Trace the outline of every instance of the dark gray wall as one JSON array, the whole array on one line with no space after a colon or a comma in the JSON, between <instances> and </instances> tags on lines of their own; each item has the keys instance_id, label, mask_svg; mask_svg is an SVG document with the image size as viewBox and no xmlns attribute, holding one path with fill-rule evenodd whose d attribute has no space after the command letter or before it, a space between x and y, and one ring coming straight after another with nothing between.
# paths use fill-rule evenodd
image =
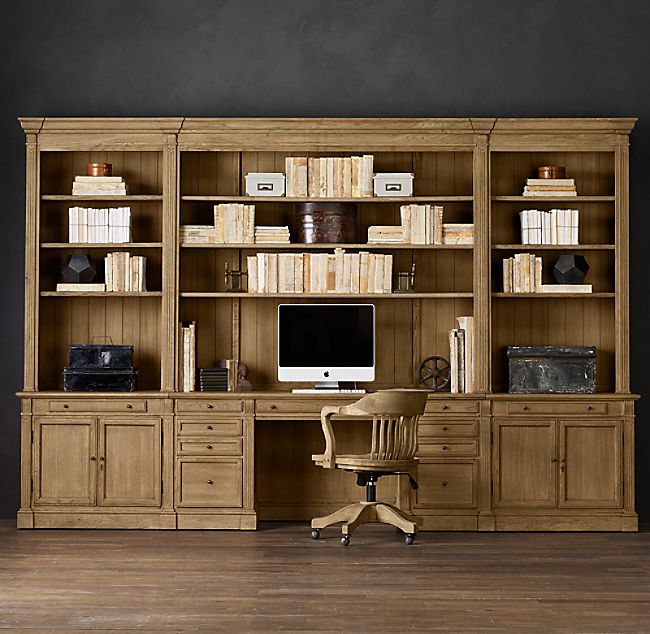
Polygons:
<instances>
[{"instance_id":1,"label":"dark gray wall","mask_svg":"<svg viewBox=\"0 0 650 634\"><path fill-rule=\"evenodd\" d=\"M4 3L1 16L0 52L3 94L0 104L0 177L3 195L1 243L2 359L0 366L0 516L13 517L19 501L19 448L18 401L12 394L22 386L22 360L24 193L24 141L16 116L391 116L403 117L506 116L636 116L641 119L631 137L632 204L631 208L632 370L633 390L650 396L650 375L645 367L650 346L643 323L649 307L643 245L650 229L650 219L644 208L650 198L650 84L646 70L650 55L650 3L644 0L605 3L586 0L328 0L183 0L112 0L104 3L57 0ZM637 409L637 507L643 518L650 519L649 402L641 401Z\"/></svg>"}]
</instances>

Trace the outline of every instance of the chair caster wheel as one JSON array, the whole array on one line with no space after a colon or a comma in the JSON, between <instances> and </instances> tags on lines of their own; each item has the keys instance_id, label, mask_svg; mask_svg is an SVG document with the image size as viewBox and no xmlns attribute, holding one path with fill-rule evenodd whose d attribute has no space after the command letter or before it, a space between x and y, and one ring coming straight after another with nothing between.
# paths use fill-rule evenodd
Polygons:
<instances>
[{"instance_id":1,"label":"chair caster wheel","mask_svg":"<svg viewBox=\"0 0 650 634\"><path fill-rule=\"evenodd\" d=\"M415 534L413 533L409 533L405 534L404 540L407 545L412 545L415 539Z\"/></svg>"},{"instance_id":2,"label":"chair caster wheel","mask_svg":"<svg viewBox=\"0 0 650 634\"><path fill-rule=\"evenodd\" d=\"M317 529L312 529L311 534L312 539L316 539L315 540L320 538L321 533L320 529L319 529L315 528Z\"/></svg>"},{"instance_id":3,"label":"chair caster wheel","mask_svg":"<svg viewBox=\"0 0 650 634\"><path fill-rule=\"evenodd\" d=\"M341 544L344 546L349 546L350 542L350 536L348 535L344 535L341 539Z\"/></svg>"}]
</instances>

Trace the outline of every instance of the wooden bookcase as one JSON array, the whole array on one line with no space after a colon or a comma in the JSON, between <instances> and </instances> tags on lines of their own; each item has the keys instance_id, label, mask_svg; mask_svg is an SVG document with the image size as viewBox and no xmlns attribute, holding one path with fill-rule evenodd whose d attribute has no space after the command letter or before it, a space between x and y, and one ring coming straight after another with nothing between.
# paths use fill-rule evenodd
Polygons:
<instances>
[{"instance_id":1,"label":"wooden bookcase","mask_svg":"<svg viewBox=\"0 0 650 634\"><path fill-rule=\"evenodd\" d=\"M282 302L373 302L377 312L376 381L365 388L416 387L420 361L430 355L448 356L448 332L459 315L474 315L476 332L476 392L459 395L432 393L420 429L420 490L412 494L403 483L383 483L380 492L424 516L427 529L514 530L634 530L634 399L629 392L628 261L628 137L635 119L69 119L21 118L27 145L25 337L25 372L22 399L22 494L18 522L21 527L255 528L257 519L306 519L359 496L351 479L313 469L308 458L323 442L317 420L324 397L291 395L291 385L277 383L277 305ZM215 203L254 202L257 225L292 225L298 199L245 197L244 179L248 172L283 172L287 156L345 156L372 152L375 172L414 172L413 197L357 199L359 243L346 245L184 245L177 239L180 224L211 224ZM245 270L246 258L259 250L281 252L332 251L335 246L394 254L394 271L417 268L416 293L380 295L258 295L225 292L224 265ZM597 345L597 393L593 395L515 395L506 393L505 345ZM62 392L69 345L98 339L134 345L138 392L90 394ZM71 253L90 253L99 262L114 249L148 257L146 293L56 293L63 260ZM531 252L543 257L545 282L559 253L580 253L588 259L590 295L508 294L502 292L501 260L518 252ZM445 222L475 223L474 245L366 245L367 226L400 223L399 207L407 201L443 204ZM197 367L207 367L222 358L235 357L250 366L254 393L181 393L178 386L177 323L197 321ZM134 242L121 245L67 244L67 209L85 202L89 206L131 205ZM518 211L525 208L550 209L559 206L580 208L580 245L563 247L520 245ZM72 180L90 161L106 161L128 182L129 194L116 199L70 196ZM576 183L579 197L543 199L520 196L526 179L542 164L562 164ZM326 401L350 402L354 397L336 395ZM350 445L358 444L360 432L350 432Z\"/></svg>"}]
</instances>

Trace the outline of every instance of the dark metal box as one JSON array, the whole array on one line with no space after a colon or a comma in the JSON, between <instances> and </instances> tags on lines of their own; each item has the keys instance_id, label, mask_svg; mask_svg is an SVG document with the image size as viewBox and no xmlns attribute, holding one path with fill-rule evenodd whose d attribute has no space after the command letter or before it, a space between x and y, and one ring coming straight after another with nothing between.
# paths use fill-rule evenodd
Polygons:
<instances>
[{"instance_id":1,"label":"dark metal box","mask_svg":"<svg viewBox=\"0 0 650 634\"><path fill-rule=\"evenodd\" d=\"M596 346L560 346L520 347L507 347L506 351L508 363L509 393L594 393L596 372Z\"/></svg>"},{"instance_id":2,"label":"dark metal box","mask_svg":"<svg viewBox=\"0 0 650 634\"><path fill-rule=\"evenodd\" d=\"M69 367L79 369L130 369L132 366L133 352L133 346L128 345L98 344L76 344L69 346Z\"/></svg>"},{"instance_id":3,"label":"dark metal box","mask_svg":"<svg viewBox=\"0 0 650 634\"><path fill-rule=\"evenodd\" d=\"M91 392L134 391L136 379L137 370L133 368L125 369L82 369L66 367L63 372L64 376L64 391L87 391Z\"/></svg>"}]
</instances>

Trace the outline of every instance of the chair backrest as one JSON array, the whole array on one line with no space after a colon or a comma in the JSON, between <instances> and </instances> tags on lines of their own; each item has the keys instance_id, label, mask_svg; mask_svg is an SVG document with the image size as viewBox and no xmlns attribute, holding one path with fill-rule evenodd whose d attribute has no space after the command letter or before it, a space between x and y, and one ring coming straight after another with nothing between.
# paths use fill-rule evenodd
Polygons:
<instances>
[{"instance_id":1,"label":"chair backrest","mask_svg":"<svg viewBox=\"0 0 650 634\"><path fill-rule=\"evenodd\" d=\"M426 404L428 392L421 390L385 390L367 395L355 403L348 406L341 407L338 412L343 415L364 416L372 415L373 420L370 459L383 461L388 460L409 460L415 456L417 449L417 429L419 417L423 414Z\"/></svg>"}]
</instances>

